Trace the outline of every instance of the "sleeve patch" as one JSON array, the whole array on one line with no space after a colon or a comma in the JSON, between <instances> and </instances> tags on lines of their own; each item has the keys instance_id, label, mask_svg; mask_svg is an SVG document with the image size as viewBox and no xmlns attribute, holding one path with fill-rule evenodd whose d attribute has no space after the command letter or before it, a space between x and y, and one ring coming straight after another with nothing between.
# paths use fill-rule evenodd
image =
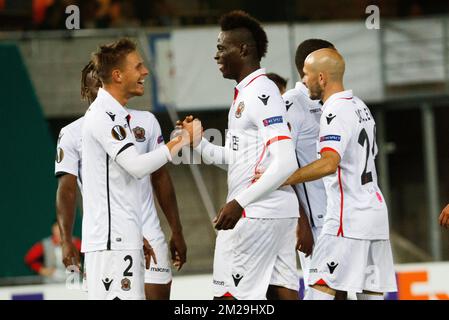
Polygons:
<instances>
[{"instance_id":1,"label":"sleeve patch","mask_svg":"<svg viewBox=\"0 0 449 320\"><path fill-rule=\"evenodd\" d=\"M321 136L320 138L320 142L327 141L341 141L341 136L339 135L328 135L324 136Z\"/></svg>"},{"instance_id":2,"label":"sleeve patch","mask_svg":"<svg viewBox=\"0 0 449 320\"><path fill-rule=\"evenodd\" d=\"M164 140L164 139L162 135L160 135L157 140L158 145L159 144L165 141Z\"/></svg>"},{"instance_id":3,"label":"sleeve patch","mask_svg":"<svg viewBox=\"0 0 449 320\"><path fill-rule=\"evenodd\" d=\"M278 116L269 118L263 120L263 123L265 127L271 125L276 124L283 123L283 117L281 116Z\"/></svg>"},{"instance_id":4,"label":"sleeve patch","mask_svg":"<svg viewBox=\"0 0 449 320\"><path fill-rule=\"evenodd\" d=\"M121 141L125 139L126 137L126 133L125 129L121 126L119 125L117 125L112 128L111 133L114 139Z\"/></svg>"}]
</instances>

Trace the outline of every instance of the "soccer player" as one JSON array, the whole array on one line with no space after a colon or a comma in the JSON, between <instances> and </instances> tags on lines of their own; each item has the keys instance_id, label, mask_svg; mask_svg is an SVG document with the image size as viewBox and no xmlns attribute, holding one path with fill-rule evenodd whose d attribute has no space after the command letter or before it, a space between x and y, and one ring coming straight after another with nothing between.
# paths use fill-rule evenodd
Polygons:
<instances>
[{"instance_id":1,"label":"soccer player","mask_svg":"<svg viewBox=\"0 0 449 320\"><path fill-rule=\"evenodd\" d=\"M389 239L388 212L383 196L377 184L377 177L374 159L377 152L375 140L375 123L369 109L360 99L353 97L351 90L345 91L343 84L345 65L343 57L334 49L327 48L315 51L308 56L304 65L304 82L309 90L309 95L312 100L321 100L323 104L320 125L319 151L321 158L299 169L287 180L286 184L296 184L323 178L327 196L327 205L326 216L321 235L317 242L310 265L308 282L310 286L305 299L320 299L327 300L334 299L336 290L357 292L358 299L381 300L384 292L396 291L396 286L391 249Z\"/></svg>"},{"instance_id":2,"label":"soccer player","mask_svg":"<svg viewBox=\"0 0 449 320\"><path fill-rule=\"evenodd\" d=\"M449 228L449 203L442 211L440 215L439 220L440 225L446 228Z\"/></svg>"},{"instance_id":3,"label":"soccer player","mask_svg":"<svg viewBox=\"0 0 449 320\"><path fill-rule=\"evenodd\" d=\"M145 271L145 294L147 299L169 299L171 284L171 269L168 257L168 248L159 221L153 200L152 189L154 189L159 202L172 230L170 246L173 263L179 270L186 260L186 247L178 212L173 185L167 169L163 166L151 175L151 186L150 179L142 179L142 198L144 219L143 228L144 237L148 239L152 246L157 258L157 264ZM81 164L81 138L83 117L62 129L58 143L58 154L62 152L63 157L55 162L55 172L58 177L57 209L58 219L67 240L71 239L74 220L74 212L76 197L76 177L80 178ZM155 117L149 112L145 112L128 109L132 116L131 123L140 153L154 150L163 143L160 127ZM81 88L82 97L90 104L96 97L101 84L97 76L93 63L89 63L82 71ZM79 257L71 244L65 241L65 250L63 256L65 266L74 265L79 265ZM81 191L81 183L79 178L80 189Z\"/></svg>"},{"instance_id":4,"label":"soccer player","mask_svg":"<svg viewBox=\"0 0 449 320\"><path fill-rule=\"evenodd\" d=\"M317 100L310 100L307 88L300 80L293 89L287 91L283 96L287 111L287 119L291 129L291 134L295 148L298 166L302 167L316 160L317 158L317 144L319 136L319 119L321 115L321 103ZM294 185L300 200L300 204L305 213L298 221L297 238L298 240L297 247L299 254L306 291L308 290L308 273L313 245L317 240L320 235L326 212L326 192L322 178L317 180ZM295 63L301 79L305 76L303 72L304 60L309 54L319 49L335 47L330 42L319 39L309 39L302 42L297 48L295 58ZM313 238L308 237L308 231L311 227Z\"/></svg>"},{"instance_id":5,"label":"soccer player","mask_svg":"<svg viewBox=\"0 0 449 320\"><path fill-rule=\"evenodd\" d=\"M131 129L131 115L125 107L130 98L144 94L143 82L148 72L134 43L126 38L101 47L93 56L94 65L102 85L95 100L90 106L84 118L82 134L82 150L83 202L84 213L83 220L83 235L82 250L85 254L87 280L89 299L144 299L144 271L142 247L143 241L142 226L143 222L141 184L140 179L145 178L171 160L172 155L177 154L183 146L190 144L190 137L195 135L185 132L157 149L140 155L137 145L139 139ZM194 121L184 125L184 130L191 131L199 123Z\"/></svg>"},{"instance_id":6,"label":"soccer player","mask_svg":"<svg viewBox=\"0 0 449 320\"><path fill-rule=\"evenodd\" d=\"M284 178L288 177L297 167L294 151L290 135L285 119L285 107L277 86L266 77L265 70L260 67L260 61L267 51L267 35L257 20L242 11L233 11L223 16L220 21L221 29L218 38L216 60L223 77L237 82L234 92L234 98L228 115L228 130L224 147L213 145L205 139L200 141L193 139L194 147L204 158L213 163L228 163L228 190L227 203L220 211L214 221L218 234L216 241L213 272L213 289L215 299L264 299L268 297L284 299L298 299L298 278L296 266L295 233L299 211L296 195L290 186L280 187ZM262 166L266 168L264 176L257 181L253 181L254 172Z\"/></svg>"}]
</instances>

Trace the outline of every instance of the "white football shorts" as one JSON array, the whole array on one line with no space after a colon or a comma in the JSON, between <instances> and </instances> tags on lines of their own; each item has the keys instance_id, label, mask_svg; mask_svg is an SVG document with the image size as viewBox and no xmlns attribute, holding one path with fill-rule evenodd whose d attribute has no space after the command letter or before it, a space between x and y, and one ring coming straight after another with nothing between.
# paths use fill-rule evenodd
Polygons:
<instances>
[{"instance_id":1,"label":"white football shorts","mask_svg":"<svg viewBox=\"0 0 449 320\"><path fill-rule=\"evenodd\" d=\"M331 288L335 290L354 292L361 292L364 290L381 293L397 291L396 281L390 242L389 240L368 240L345 238L327 234L322 234L319 238L317 245L314 250L313 256L310 264L308 285L312 285L322 280Z\"/></svg>"}]
</instances>

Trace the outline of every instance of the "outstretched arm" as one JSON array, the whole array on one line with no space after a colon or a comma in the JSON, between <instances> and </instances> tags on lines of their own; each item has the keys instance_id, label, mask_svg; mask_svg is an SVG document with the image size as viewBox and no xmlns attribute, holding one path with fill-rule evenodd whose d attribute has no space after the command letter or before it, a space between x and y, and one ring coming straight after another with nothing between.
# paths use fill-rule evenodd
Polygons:
<instances>
[{"instance_id":1,"label":"outstretched arm","mask_svg":"<svg viewBox=\"0 0 449 320\"><path fill-rule=\"evenodd\" d=\"M321 154L321 158L305 166L300 168L293 173L286 181L283 185L292 185L309 181L313 181L334 173L336 172L341 159L339 154L334 151L322 151Z\"/></svg>"}]
</instances>

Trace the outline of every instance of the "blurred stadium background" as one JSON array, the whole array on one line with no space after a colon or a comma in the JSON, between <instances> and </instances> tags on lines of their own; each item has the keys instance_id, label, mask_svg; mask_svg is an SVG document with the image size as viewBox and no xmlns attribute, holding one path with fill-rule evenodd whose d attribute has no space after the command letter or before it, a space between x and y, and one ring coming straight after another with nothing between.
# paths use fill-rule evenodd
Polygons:
<instances>
[{"instance_id":1,"label":"blurred stadium background","mask_svg":"<svg viewBox=\"0 0 449 320\"><path fill-rule=\"evenodd\" d=\"M152 111L160 121L166 141L175 121L190 113L202 119L204 127L225 131L228 107L234 83L221 78L213 59L218 31L217 20L221 14L233 9L244 9L262 21L269 36L268 56L261 63L270 72L275 72L289 79L288 89L299 79L294 64L294 52L301 41L312 37L330 40L341 51L347 62L346 86L367 102L377 120L379 153L377 163L381 187L388 201L394 256L399 270L412 270L407 281L425 282L429 288L440 285L434 293L419 292L414 295L421 298L449 298L448 265L437 263L449 259L449 233L439 227L437 219L441 210L449 201L449 133L447 125L449 114L449 7L448 1L364 0L325 1L293 0L264 1L164 0L119 1L109 0L69 1L47 0L0 0L0 89L3 97L0 112L4 130L1 164L1 193L0 256L3 262L0 266L0 299L12 298L1 287L42 283L40 277L34 275L24 263L24 255L33 243L48 235L55 216L55 200L56 180L53 175L55 148L58 132L62 127L84 114L87 105L80 100L80 73L98 45L125 36L136 39L150 69L145 96L131 100L130 107ZM176 276L211 274L215 234L210 221L226 199L226 173L219 168L205 165L168 165L174 181L188 248L188 262ZM81 30L67 30L65 7L72 4L80 6ZM380 30L366 28L366 7L373 4L380 8ZM75 234L80 235L80 206ZM399 266L399 264L422 263L417 265ZM161 215L161 220L166 230L165 219Z\"/></svg>"}]
</instances>

